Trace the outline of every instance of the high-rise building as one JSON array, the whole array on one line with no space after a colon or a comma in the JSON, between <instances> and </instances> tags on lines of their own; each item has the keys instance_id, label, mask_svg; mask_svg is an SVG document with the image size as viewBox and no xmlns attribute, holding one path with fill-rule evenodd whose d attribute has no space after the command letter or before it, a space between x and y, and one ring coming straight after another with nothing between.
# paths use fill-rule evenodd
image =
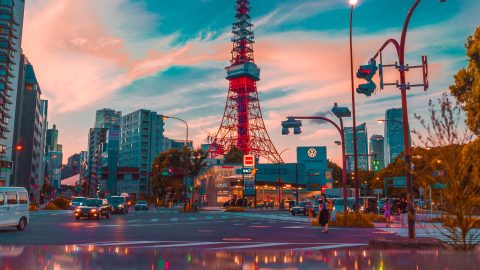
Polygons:
<instances>
[{"instance_id":1,"label":"high-rise building","mask_svg":"<svg viewBox=\"0 0 480 270\"><path fill-rule=\"evenodd\" d=\"M170 150L168 149L173 149L182 150L185 146L185 140L176 140L165 137L164 140L164 147L163 151ZM189 140L187 143L187 145L189 148L193 148L193 141ZM206 148L206 151L208 151L208 148Z\"/></svg>"},{"instance_id":2,"label":"high-rise building","mask_svg":"<svg viewBox=\"0 0 480 270\"><path fill-rule=\"evenodd\" d=\"M44 179L42 166L44 166L44 156L45 152L43 140L45 139L45 134L46 116L42 106L42 100L40 99L41 91L32 65L31 65L22 54L20 66L19 81L18 85L24 88L17 90L17 109L15 114L14 137L14 144L23 146L23 151L13 152L12 156L14 161L13 182L14 186L22 186L28 189L32 201L38 201L39 197L39 191Z\"/></svg>"},{"instance_id":3,"label":"high-rise building","mask_svg":"<svg viewBox=\"0 0 480 270\"><path fill-rule=\"evenodd\" d=\"M59 134L55 124L53 124L53 128L47 130L46 139L46 152L55 151L62 151L62 146L58 144L58 138Z\"/></svg>"},{"instance_id":4,"label":"high-rise building","mask_svg":"<svg viewBox=\"0 0 480 270\"><path fill-rule=\"evenodd\" d=\"M387 110L385 116L384 136L385 162L385 166L386 166L395 160L399 156L403 153L404 149L403 123L402 116L402 108L393 108Z\"/></svg>"},{"instance_id":5,"label":"high-rise building","mask_svg":"<svg viewBox=\"0 0 480 270\"><path fill-rule=\"evenodd\" d=\"M128 167L139 168L139 195L146 195L150 194L150 176L151 168L153 164L154 158L164 150L164 125L163 116L149 110L141 109L126 115L122 116L121 125L119 164L120 167Z\"/></svg>"},{"instance_id":6,"label":"high-rise building","mask_svg":"<svg viewBox=\"0 0 480 270\"><path fill-rule=\"evenodd\" d=\"M368 171L368 138L366 124L364 123L357 126L356 130L357 134L357 156L358 154L357 160L358 168L362 170ZM354 172L354 158L353 129L352 127L345 127L344 129L345 143L347 159L347 172Z\"/></svg>"},{"instance_id":7,"label":"high-rise building","mask_svg":"<svg viewBox=\"0 0 480 270\"><path fill-rule=\"evenodd\" d=\"M24 8L24 0L2 0L0 3L0 30L0 68L0 163L0 186L8 186L12 184L11 179L13 164L12 162L13 158L12 154L15 150L14 133L17 102L17 92L22 91L23 87L18 85L19 79L21 51L21 45L23 24Z\"/></svg>"},{"instance_id":8,"label":"high-rise building","mask_svg":"<svg viewBox=\"0 0 480 270\"><path fill-rule=\"evenodd\" d=\"M370 170L375 171L381 170L385 167L384 164L384 137L381 135L372 135L370 138Z\"/></svg>"},{"instance_id":9,"label":"high-rise building","mask_svg":"<svg viewBox=\"0 0 480 270\"><path fill-rule=\"evenodd\" d=\"M87 196L91 196L96 194L98 183L99 185L99 173L101 170L101 153L100 146L106 139L107 128L90 128L89 132L88 141L88 145L87 166L85 174L86 180L87 182L86 189Z\"/></svg>"},{"instance_id":10,"label":"high-rise building","mask_svg":"<svg viewBox=\"0 0 480 270\"><path fill-rule=\"evenodd\" d=\"M117 192L117 182L118 160L119 151L120 143L120 126L116 125L108 128L106 135L105 142L101 144L101 169L100 184L102 189L106 194L115 195L119 195Z\"/></svg>"},{"instance_id":11,"label":"high-rise building","mask_svg":"<svg viewBox=\"0 0 480 270\"><path fill-rule=\"evenodd\" d=\"M108 128L111 126L120 126L121 117L122 115L121 111L116 111L112 109L106 108L99 110L96 111L95 126L95 128Z\"/></svg>"}]
</instances>

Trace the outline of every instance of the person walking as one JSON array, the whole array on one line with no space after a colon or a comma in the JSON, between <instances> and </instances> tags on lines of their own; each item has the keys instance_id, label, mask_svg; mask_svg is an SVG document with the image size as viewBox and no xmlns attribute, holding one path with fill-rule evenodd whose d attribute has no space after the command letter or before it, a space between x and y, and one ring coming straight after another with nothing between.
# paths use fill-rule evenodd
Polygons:
<instances>
[{"instance_id":1,"label":"person walking","mask_svg":"<svg viewBox=\"0 0 480 270\"><path fill-rule=\"evenodd\" d=\"M401 219L402 227L402 228L406 226L407 214L407 203L405 197L402 197L401 201L398 208L398 212Z\"/></svg>"},{"instance_id":2,"label":"person walking","mask_svg":"<svg viewBox=\"0 0 480 270\"><path fill-rule=\"evenodd\" d=\"M386 219L386 227L391 227L391 208L390 199L391 198L387 197L384 205L385 209L384 215Z\"/></svg>"},{"instance_id":3,"label":"person walking","mask_svg":"<svg viewBox=\"0 0 480 270\"><path fill-rule=\"evenodd\" d=\"M319 213L319 223L321 227L322 225L322 233L328 233L328 224L330 217L328 206L327 198L326 198L325 194L322 194L321 196L321 200L319 203L319 208L321 208L321 209Z\"/></svg>"}]
</instances>

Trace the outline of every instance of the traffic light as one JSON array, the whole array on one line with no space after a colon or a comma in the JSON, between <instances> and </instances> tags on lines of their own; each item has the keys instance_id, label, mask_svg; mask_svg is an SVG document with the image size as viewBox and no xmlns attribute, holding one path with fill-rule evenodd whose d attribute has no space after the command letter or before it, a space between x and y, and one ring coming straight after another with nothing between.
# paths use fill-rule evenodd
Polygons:
<instances>
[{"instance_id":1,"label":"traffic light","mask_svg":"<svg viewBox=\"0 0 480 270\"><path fill-rule=\"evenodd\" d=\"M374 160L373 163L374 171L379 171L379 161L378 160Z\"/></svg>"},{"instance_id":2,"label":"traffic light","mask_svg":"<svg viewBox=\"0 0 480 270\"><path fill-rule=\"evenodd\" d=\"M287 120L281 122L282 126L282 135L288 135L289 133L289 129L292 128L293 128L295 136L296 135L301 134L301 130L302 122L299 120L297 120L292 117L287 117Z\"/></svg>"},{"instance_id":3,"label":"traffic light","mask_svg":"<svg viewBox=\"0 0 480 270\"><path fill-rule=\"evenodd\" d=\"M375 91L376 87L376 84L373 82L367 82L369 83L361 84L359 85L357 89L356 88L357 93L366 95L367 96L371 96L371 94Z\"/></svg>"},{"instance_id":4,"label":"traffic light","mask_svg":"<svg viewBox=\"0 0 480 270\"><path fill-rule=\"evenodd\" d=\"M371 96L371 94L375 91L376 87L376 85L372 80L373 76L377 73L378 68L374 59L371 59L367 65L362 65L358 70L356 76L360 79L364 79L368 82L364 84L360 84L356 90L358 94L363 94L367 96Z\"/></svg>"},{"instance_id":5,"label":"traffic light","mask_svg":"<svg viewBox=\"0 0 480 270\"><path fill-rule=\"evenodd\" d=\"M173 170L170 166L169 168L165 168L162 173L162 176L171 176L175 175L173 174Z\"/></svg>"},{"instance_id":6,"label":"traffic light","mask_svg":"<svg viewBox=\"0 0 480 270\"><path fill-rule=\"evenodd\" d=\"M376 73L378 69L378 68L374 59L371 59L367 65L361 65L358 70L356 76L360 79L364 79L368 81L370 83L373 77Z\"/></svg>"}]
</instances>

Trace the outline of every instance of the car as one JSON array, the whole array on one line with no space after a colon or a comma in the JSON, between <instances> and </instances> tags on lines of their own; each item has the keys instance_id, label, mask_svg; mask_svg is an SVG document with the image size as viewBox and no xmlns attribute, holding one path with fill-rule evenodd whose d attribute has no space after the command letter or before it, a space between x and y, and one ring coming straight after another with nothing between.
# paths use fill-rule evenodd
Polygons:
<instances>
[{"instance_id":1,"label":"car","mask_svg":"<svg viewBox=\"0 0 480 270\"><path fill-rule=\"evenodd\" d=\"M135 211L144 210L148 211L149 209L148 203L145 201L137 201L137 203L135 205Z\"/></svg>"},{"instance_id":2,"label":"car","mask_svg":"<svg viewBox=\"0 0 480 270\"><path fill-rule=\"evenodd\" d=\"M290 211L293 216L300 214L307 215L307 209L309 209L310 208L312 203L309 201L301 201L303 202L299 202L299 204L293 207L292 207Z\"/></svg>"},{"instance_id":3,"label":"car","mask_svg":"<svg viewBox=\"0 0 480 270\"><path fill-rule=\"evenodd\" d=\"M81 206L83 202L84 202L86 198L84 197L74 197L71 201L69 205L70 210L71 209L75 209L79 206Z\"/></svg>"},{"instance_id":4,"label":"car","mask_svg":"<svg viewBox=\"0 0 480 270\"><path fill-rule=\"evenodd\" d=\"M333 210L336 212L344 212L344 199L342 198L337 198L333 204ZM355 198L353 198L349 197L348 199L347 197L347 212L352 211L354 207L355 203Z\"/></svg>"},{"instance_id":5,"label":"car","mask_svg":"<svg viewBox=\"0 0 480 270\"><path fill-rule=\"evenodd\" d=\"M16 227L19 231L23 231L29 222L29 198L28 193L26 189L22 187L0 187L0 227L5 226L11 226Z\"/></svg>"},{"instance_id":6,"label":"car","mask_svg":"<svg viewBox=\"0 0 480 270\"><path fill-rule=\"evenodd\" d=\"M107 201L105 200L94 198L87 198L82 205L77 207L74 212L74 216L76 220L80 220L81 217L94 218L99 219L103 216L107 218L108 220L110 217L110 211L109 206Z\"/></svg>"},{"instance_id":7,"label":"car","mask_svg":"<svg viewBox=\"0 0 480 270\"><path fill-rule=\"evenodd\" d=\"M126 214L128 213L128 207L129 207L125 197L123 196L111 196L108 200L109 203L112 207L112 209L111 213L115 213Z\"/></svg>"}]
</instances>

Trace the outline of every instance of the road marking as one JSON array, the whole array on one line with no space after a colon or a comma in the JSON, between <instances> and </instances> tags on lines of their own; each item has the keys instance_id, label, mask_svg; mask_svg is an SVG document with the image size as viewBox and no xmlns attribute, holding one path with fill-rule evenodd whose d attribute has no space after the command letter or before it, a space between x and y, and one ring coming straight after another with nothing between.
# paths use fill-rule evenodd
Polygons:
<instances>
[{"instance_id":1,"label":"road marking","mask_svg":"<svg viewBox=\"0 0 480 270\"><path fill-rule=\"evenodd\" d=\"M204 218L210 220L214 218L211 216L206 216L208 217Z\"/></svg>"},{"instance_id":2,"label":"road marking","mask_svg":"<svg viewBox=\"0 0 480 270\"><path fill-rule=\"evenodd\" d=\"M90 245L97 246L122 246L127 245L146 244L161 243L165 243L178 242L176 243L189 242L187 241L126 241L122 242L120 241L118 242L102 242L92 243L78 244L78 246L92 246Z\"/></svg>"},{"instance_id":3,"label":"road marking","mask_svg":"<svg viewBox=\"0 0 480 270\"><path fill-rule=\"evenodd\" d=\"M363 244L349 243L345 243L343 244L334 244L321 246L317 246L305 248L301 248L289 249L291 251L307 251L320 250L331 249L347 247L363 246L367 246L369 244Z\"/></svg>"},{"instance_id":4,"label":"road marking","mask_svg":"<svg viewBox=\"0 0 480 270\"><path fill-rule=\"evenodd\" d=\"M160 219L157 218L153 218L155 219L151 219L150 222L156 222Z\"/></svg>"},{"instance_id":5,"label":"road marking","mask_svg":"<svg viewBox=\"0 0 480 270\"><path fill-rule=\"evenodd\" d=\"M272 226L260 225L256 225L252 226L248 226L251 228L269 228Z\"/></svg>"},{"instance_id":6,"label":"road marking","mask_svg":"<svg viewBox=\"0 0 480 270\"><path fill-rule=\"evenodd\" d=\"M189 217L188 220L196 220L196 217Z\"/></svg>"},{"instance_id":7,"label":"road marking","mask_svg":"<svg viewBox=\"0 0 480 270\"><path fill-rule=\"evenodd\" d=\"M112 227L138 227L157 226L170 226L173 224L171 223L145 223L143 224L136 224L116 225L118 224L112 225L109 224L105 225L97 225L85 226L85 228L93 228ZM207 221L203 222L197 222L179 223L175 223L175 225L190 225L206 223L222 223L225 221L213 221L205 222Z\"/></svg>"},{"instance_id":8,"label":"road marking","mask_svg":"<svg viewBox=\"0 0 480 270\"><path fill-rule=\"evenodd\" d=\"M132 247L135 248L160 248L179 247L195 246L204 245L209 245L222 244L225 242L192 242L194 243L177 244L159 245L148 246L136 247Z\"/></svg>"},{"instance_id":9,"label":"road marking","mask_svg":"<svg viewBox=\"0 0 480 270\"><path fill-rule=\"evenodd\" d=\"M178 218L172 218L169 220L174 221L178 221Z\"/></svg>"},{"instance_id":10,"label":"road marking","mask_svg":"<svg viewBox=\"0 0 480 270\"><path fill-rule=\"evenodd\" d=\"M226 247L216 248L212 248L212 250L223 249L241 249L252 248L267 247L274 246L287 245L290 243L265 243L261 244L250 245L236 246Z\"/></svg>"},{"instance_id":11,"label":"road marking","mask_svg":"<svg viewBox=\"0 0 480 270\"><path fill-rule=\"evenodd\" d=\"M137 220L132 220L126 221L130 223L131 222L143 221L141 220L143 219L135 219Z\"/></svg>"},{"instance_id":12,"label":"road marking","mask_svg":"<svg viewBox=\"0 0 480 270\"><path fill-rule=\"evenodd\" d=\"M289 229L299 229L310 228L307 226L285 226L287 227L282 227L280 228Z\"/></svg>"}]
</instances>

